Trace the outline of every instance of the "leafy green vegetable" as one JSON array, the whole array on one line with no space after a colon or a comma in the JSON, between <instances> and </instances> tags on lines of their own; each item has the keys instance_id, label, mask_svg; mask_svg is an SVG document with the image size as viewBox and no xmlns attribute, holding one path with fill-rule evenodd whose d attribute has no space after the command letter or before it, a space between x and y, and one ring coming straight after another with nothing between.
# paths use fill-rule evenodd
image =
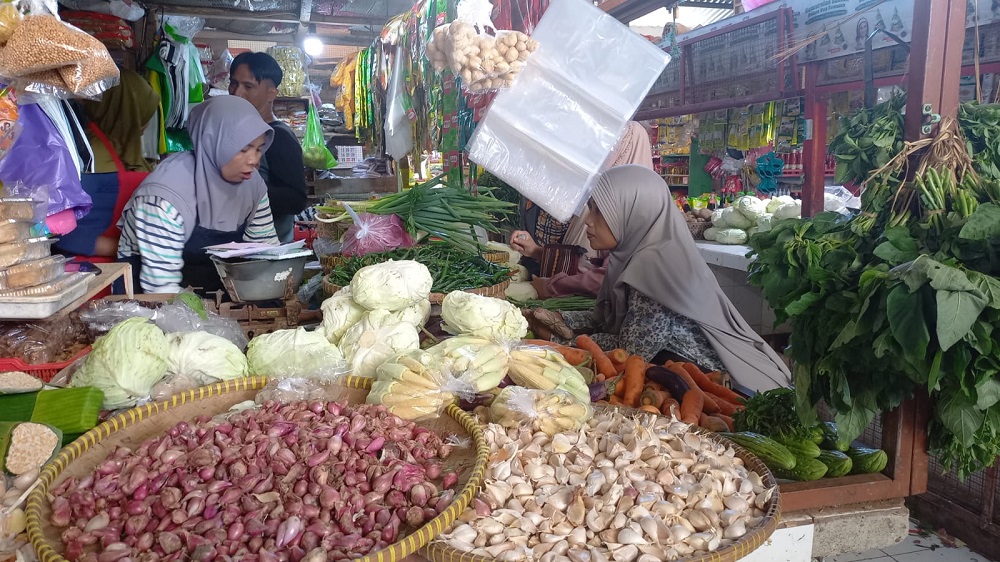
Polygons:
<instances>
[{"instance_id":1,"label":"leafy green vegetable","mask_svg":"<svg viewBox=\"0 0 1000 562\"><path fill-rule=\"evenodd\" d=\"M747 399L745 403L745 409L734 414L734 422L736 430L742 432L748 431L768 436L775 439L811 439L811 430L802 423L796 411L795 400L795 391L787 388L781 388L759 393Z\"/></svg>"},{"instance_id":2,"label":"leafy green vegetable","mask_svg":"<svg viewBox=\"0 0 1000 562\"><path fill-rule=\"evenodd\" d=\"M895 99L849 118L835 143L841 178L867 181L860 214L849 218L825 212L810 219L781 221L771 231L758 233L749 241L755 258L749 277L776 311L777 322L791 322L790 352L798 415L807 427L815 420L814 404L824 401L835 410L840 443L849 443L862 433L878 411L890 410L918 391L929 392L933 407L929 430L930 449L947 466L956 467L961 478L994 462L1000 452L1000 349L995 340L1000 331L1000 193L992 172L1000 163L1000 109L996 106L963 106L960 125L965 140L936 139L931 150L916 151L921 171L914 182L904 185L905 168L893 165L872 175L884 162L895 158L904 147L895 141L902 130L896 124L901 100Z\"/></svg>"}]
</instances>

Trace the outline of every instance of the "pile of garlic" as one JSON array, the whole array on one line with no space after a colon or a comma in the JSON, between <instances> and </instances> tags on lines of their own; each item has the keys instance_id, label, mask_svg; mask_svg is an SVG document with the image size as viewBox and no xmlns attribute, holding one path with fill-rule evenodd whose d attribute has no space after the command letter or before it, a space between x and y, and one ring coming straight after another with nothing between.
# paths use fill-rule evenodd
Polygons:
<instances>
[{"instance_id":1,"label":"pile of garlic","mask_svg":"<svg viewBox=\"0 0 1000 562\"><path fill-rule=\"evenodd\" d=\"M528 56L537 49L538 43L527 35L517 31L505 31L495 37L477 33L473 26L461 20L457 20L451 23L434 28L433 37L426 50L426 56L439 74L448 67L461 79L468 90L475 92L509 87L515 76L521 71Z\"/></svg>"},{"instance_id":2,"label":"pile of garlic","mask_svg":"<svg viewBox=\"0 0 1000 562\"><path fill-rule=\"evenodd\" d=\"M761 524L776 487L765 488L762 476L746 468L733 449L691 432L687 424L657 416L628 417L610 409L596 414L579 432L552 435L490 424L484 432L493 453L483 490L448 532L437 539L458 550L507 562L526 560L545 562L646 562L677 559L724 549Z\"/></svg>"}]
</instances>

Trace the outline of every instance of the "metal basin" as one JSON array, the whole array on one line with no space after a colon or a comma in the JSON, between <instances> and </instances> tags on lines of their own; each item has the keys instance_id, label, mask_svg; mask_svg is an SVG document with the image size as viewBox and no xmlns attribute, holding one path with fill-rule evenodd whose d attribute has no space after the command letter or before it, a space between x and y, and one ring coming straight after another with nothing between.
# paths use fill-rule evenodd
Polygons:
<instances>
[{"instance_id":1,"label":"metal basin","mask_svg":"<svg viewBox=\"0 0 1000 562\"><path fill-rule=\"evenodd\" d=\"M229 296L235 302L249 302L282 299L286 296L286 288L290 287L293 293L299 286L302 280L305 265L310 256L303 256L280 260L254 260L242 258L221 259L213 256L212 259Z\"/></svg>"}]
</instances>

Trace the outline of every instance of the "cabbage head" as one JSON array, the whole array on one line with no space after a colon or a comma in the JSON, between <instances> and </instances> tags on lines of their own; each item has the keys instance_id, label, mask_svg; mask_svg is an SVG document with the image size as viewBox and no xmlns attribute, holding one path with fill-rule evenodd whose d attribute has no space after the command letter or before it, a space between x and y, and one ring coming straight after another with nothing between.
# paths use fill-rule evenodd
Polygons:
<instances>
[{"instance_id":1,"label":"cabbage head","mask_svg":"<svg viewBox=\"0 0 1000 562\"><path fill-rule=\"evenodd\" d=\"M801 218L801 201L796 201L792 203L783 205L774 212L774 220L784 220Z\"/></svg>"},{"instance_id":2,"label":"cabbage head","mask_svg":"<svg viewBox=\"0 0 1000 562\"><path fill-rule=\"evenodd\" d=\"M726 229L741 229L741 230L749 228L755 224L755 219L751 220L738 211L735 207L726 207L722 213L722 221L725 226L713 225L721 230Z\"/></svg>"},{"instance_id":3,"label":"cabbage head","mask_svg":"<svg viewBox=\"0 0 1000 562\"><path fill-rule=\"evenodd\" d=\"M447 295L442 304L442 329L454 335L472 335L500 342L523 339L527 335L528 324L521 312L516 306L504 300L477 295L462 291L455 291Z\"/></svg>"},{"instance_id":4,"label":"cabbage head","mask_svg":"<svg viewBox=\"0 0 1000 562\"><path fill-rule=\"evenodd\" d=\"M167 360L169 345L167 337L160 329L146 319L137 317L128 319L118 324L94 343L92 350L72 378L71 385L76 387L91 386L98 388L104 393L104 408L112 410L135 406L138 401L148 398L154 385L164 377L168 366Z\"/></svg>"},{"instance_id":5,"label":"cabbage head","mask_svg":"<svg viewBox=\"0 0 1000 562\"><path fill-rule=\"evenodd\" d=\"M789 196L781 196L771 199L766 208L766 213L774 214L776 210L784 205L794 203L795 199Z\"/></svg>"},{"instance_id":6,"label":"cabbage head","mask_svg":"<svg viewBox=\"0 0 1000 562\"><path fill-rule=\"evenodd\" d=\"M344 369L343 357L339 349L328 341L326 337L319 331L310 332L300 327L296 329L281 330L268 334L260 335L251 340L247 349L247 357L250 375L258 375L284 377L317 378L333 378L343 373Z\"/></svg>"},{"instance_id":7,"label":"cabbage head","mask_svg":"<svg viewBox=\"0 0 1000 562\"><path fill-rule=\"evenodd\" d=\"M725 221L724 209L717 208L712 212L711 216L711 220L712 226L718 229L724 229L729 227L729 224Z\"/></svg>"},{"instance_id":8,"label":"cabbage head","mask_svg":"<svg viewBox=\"0 0 1000 562\"><path fill-rule=\"evenodd\" d=\"M430 301L425 299L413 305L398 311L378 310L370 310L366 315L373 323L377 323L381 326L385 326L401 322L409 324L420 330L426 324L430 317L431 305Z\"/></svg>"},{"instance_id":9,"label":"cabbage head","mask_svg":"<svg viewBox=\"0 0 1000 562\"><path fill-rule=\"evenodd\" d=\"M355 376L374 378L378 367L399 353L420 350L420 339L418 330L412 323L393 321L392 314L384 311L372 311L366 318L348 330L341 342L341 350Z\"/></svg>"},{"instance_id":10,"label":"cabbage head","mask_svg":"<svg viewBox=\"0 0 1000 562\"><path fill-rule=\"evenodd\" d=\"M246 377L248 373L248 365L246 357L239 348L227 339L205 332L170 333L167 337L169 343L167 375L190 378L202 385L212 384L221 380L228 380Z\"/></svg>"},{"instance_id":11,"label":"cabbage head","mask_svg":"<svg viewBox=\"0 0 1000 562\"><path fill-rule=\"evenodd\" d=\"M355 303L352 297L350 286L343 288L322 303L321 308L323 317L321 329L330 343L337 345L348 329L362 319L367 310Z\"/></svg>"},{"instance_id":12,"label":"cabbage head","mask_svg":"<svg viewBox=\"0 0 1000 562\"><path fill-rule=\"evenodd\" d=\"M433 279L427 267L418 262L410 260L389 261L364 267L356 272L350 284L352 297L357 304L369 310L381 310L398 311L428 299L433 283Z\"/></svg>"},{"instance_id":13,"label":"cabbage head","mask_svg":"<svg viewBox=\"0 0 1000 562\"><path fill-rule=\"evenodd\" d=\"M737 212L747 219L755 222L758 217L766 212L766 204L761 200L753 196L744 196L737 199L734 206Z\"/></svg>"},{"instance_id":14,"label":"cabbage head","mask_svg":"<svg viewBox=\"0 0 1000 562\"><path fill-rule=\"evenodd\" d=\"M704 231L703 236L706 241L717 241L717 236L719 229L713 226L714 227L710 227Z\"/></svg>"},{"instance_id":15,"label":"cabbage head","mask_svg":"<svg viewBox=\"0 0 1000 562\"><path fill-rule=\"evenodd\" d=\"M737 229L726 229L724 230L720 230L717 234L717 242L721 244L738 245L743 244L748 240L748 235L745 230Z\"/></svg>"},{"instance_id":16,"label":"cabbage head","mask_svg":"<svg viewBox=\"0 0 1000 562\"><path fill-rule=\"evenodd\" d=\"M774 224L774 215L766 213L757 218L757 232L767 232L771 230Z\"/></svg>"}]
</instances>

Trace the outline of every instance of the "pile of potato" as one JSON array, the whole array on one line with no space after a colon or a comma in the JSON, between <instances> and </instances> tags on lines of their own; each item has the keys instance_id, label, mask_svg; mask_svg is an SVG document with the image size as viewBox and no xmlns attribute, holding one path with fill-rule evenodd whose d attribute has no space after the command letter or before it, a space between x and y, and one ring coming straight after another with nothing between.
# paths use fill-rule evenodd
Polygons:
<instances>
[{"instance_id":1,"label":"pile of potato","mask_svg":"<svg viewBox=\"0 0 1000 562\"><path fill-rule=\"evenodd\" d=\"M460 78L469 91L477 92L509 87L515 76L521 71L528 56L538 48L538 43L527 35L517 31L505 31L495 37L477 33L473 26L460 20L435 28L432 41L427 47L426 56L438 73L450 68Z\"/></svg>"},{"instance_id":2,"label":"pile of potato","mask_svg":"<svg viewBox=\"0 0 1000 562\"><path fill-rule=\"evenodd\" d=\"M712 211L706 208L697 210L693 209L684 212L684 217L687 223L702 223L711 222L712 215Z\"/></svg>"}]
</instances>

